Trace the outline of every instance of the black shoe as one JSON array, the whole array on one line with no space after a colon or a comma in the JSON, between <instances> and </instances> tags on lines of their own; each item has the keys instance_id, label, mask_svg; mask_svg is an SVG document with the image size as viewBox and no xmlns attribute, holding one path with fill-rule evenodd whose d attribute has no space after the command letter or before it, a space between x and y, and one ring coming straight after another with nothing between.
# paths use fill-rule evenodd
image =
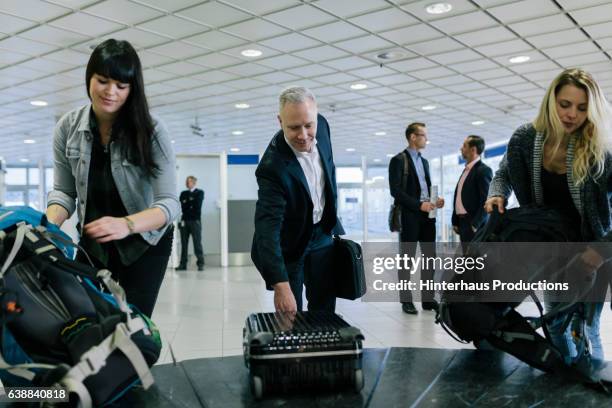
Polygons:
<instances>
[{"instance_id":1,"label":"black shoe","mask_svg":"<svg viewBox=\"0 0 612 408\"><path fill-rule=\"evenodd\" d=\"M438 311L439 306L438 302L434 300L435 301L427 302L422 302L422 306L423 310L428 311Z\"/></svg>"},{"instance_id":2,"label":"black shoe","mask_svg":"<svg viewBox=\"0 0 612 408\"><path fill-rule=\"evenodd\" d=\"M176 270L186 270L186 266L184 265L180 265L176 268L174 269Z\"/></svg>"},{"instance_id":3,"label":"black shoe","mask_svg":"<svg viewBox=\"0 0 612 408\"><path fill-rule=\"evenodd\" d=\"M198 271L203 271L204 269L204 265L198 265L197 268Z\"/></svg>"},{"instance_id":4,"label":"black shoe","mask_svg":"<svg viewBox=\"0 0 612 408\"><path fill-rule=\"evenodd\" d=\"M404 313L416 315L418 312L416 308L412 302L402 302L402 309Z\"/></svg>"}]
</instances>

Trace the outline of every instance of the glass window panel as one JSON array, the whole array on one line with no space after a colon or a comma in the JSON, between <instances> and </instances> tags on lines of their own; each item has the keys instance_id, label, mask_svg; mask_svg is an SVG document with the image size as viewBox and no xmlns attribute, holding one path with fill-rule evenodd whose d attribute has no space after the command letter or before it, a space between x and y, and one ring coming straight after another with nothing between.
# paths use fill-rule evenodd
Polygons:
<instances>
[{"instance_id":1,"label":"glass window panel","mask_svg":"<svg viewBox=\"0 0 612 408\"><path fill-rule=\"evenodd\" d=\"M368 177L366 181L367 195L367 219L368 241L379 241L388 242L397 240L397 234L389 232L388 225L388 215L393 199L390 193L388 178L388 167L378 166L376 167L368 167L367 172Z\"/></svg>"},{"instance_id":2,"label":"glass window panel","mask_svg":"<svg viewBox=\"0 0 612 408\"><path fill-rule=\"evenodd\" d=\"M24 191L12 191L8 190L10 191L6 191L5 198L5 205L8 206L21 206L25 205L24 195Z\"/></svg>"},{"instance_id":3,"label":"glass window panel","mask_svg":"<svg viewBox=\"0 0 612 408\"><path fill-rule=\"evenodd\" d=\"M5 177L5 181L7 185L27 185L27 179L26 168L8 168Z\"/></svg>"},{"instance_id":4,"label":"glass window panel","mask_svg":"<svg viewBox=\"0 0 612 408\"><path fill-rule=\"evenodd\" d=\"M40 176L39 178L40 172L38 168L29 168L28 171L29 178L28 182L30 186L37 185L39 184Z\"/></svg>"},{"instance_id":5,"label":"glass window panel","mask_svg":"<svg viewBox=\"0 0 612 408\"><path fill-rule=\"evenodd\" d=\"M359 187L344 187L338 184L338 215L347 234L354 239L361 239L363 235L363 224L362 189Z\"/></svg>"},{"instance_id":6,"label":"glass window panel","mask_svg":"<svg viewBox=\"0 0 612 408\"><path fill-rule=\"evenodd\" d=\"M343 183L363 183L363 173L361 167L336 167L336 178L338 184Z\"/></svg>"},{"instance_id":7,"label":"glass window panel","mask_svg":"<svg viewBox=\"0 0 612 408\"><path fill-rule=\"evenodd\" d=\"M45 184L46 192L52 191L53 187L53 174L54 176L53 168L45 168Z\"/></svg>"},{"instance_id":8,"label":"glass window panel","mask_svg":"<svg viewBox=\"0 0 612 408\"><path fill-rule=\"evenodd\" d=\"M33 208L37 210L41 209L38 189L29 189L28 192L28 205Z\"/></svg>"}]
</instances>

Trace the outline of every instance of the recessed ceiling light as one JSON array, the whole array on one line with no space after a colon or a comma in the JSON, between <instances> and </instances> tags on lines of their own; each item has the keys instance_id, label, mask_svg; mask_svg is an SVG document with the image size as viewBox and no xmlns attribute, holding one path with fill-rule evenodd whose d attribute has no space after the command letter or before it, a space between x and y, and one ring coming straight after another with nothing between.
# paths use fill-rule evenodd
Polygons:
<instances>
[{"instance_id":1,"label":"recessed ceiling light","mask_svg":"<svg viewBox=\"0 0 612 408\"><path fill-rule=\"evenodd\" d=\"M176 140L171 140L171 144L172 142L174 145L175 141Z\"/></svg>"},{"instance_id":2,"label":"recessed ceiling light","mask_svg":"<svg viewBox=\"0 0 612 408\"><path fill-rule=\"evenodd\" d=\"M43 107L48 105L48 102L41 100L34 100L30 102L31 105L39 107Z\"/></svg>"},{"instance_id":3,"label":"recessed ceiling light","mask_svg":"<svg viewBox=\"0 0 612 408\"><path fill-rule=\"evenodd\" d=\"M232 135L243 135L244 133L243 131L237 130L236 131L232 131Z\"/></svg>"},{"instance_id":4,"label":"recessed ceiling light","mask_svg":"<svg viewBox=\"0 0 612 408\"><path fill-rule=\"evenodd\" d=\"M239 152L240 150L240 148L232 147L234 148L230 148L230 151L233 152Z\"/></svg>"},{"instance_id":5,"label":"recessed ceiling light","mask_svg":"<svg viewBox=\"0 0 612 408\"><path fill-rule=\"evenodd\" d=\"M367 84L361 83L356 83L351 85L350 84L350 88L354 90L363 90L367 88L368 87Z\"/></svg>"},{"instance_id":6,"label":"recessed ceiling light","mask_svg":"<svg viewBox=\"0 0 612 408\"><path fill-rule=\"evenodd\" d=\"M242 51L241 50L241 55L252 58L258 57L262 55L262 51L254 49L246 49Z\"/></svg>"},{"instance_id":7,"label":"recessed ceiling light","mask_svg":"<svg viewBox=\"0 0 612 408\"><path fill-rule=\"evenodd\" d=\"M471 122L472 125L479 126L484 124L485 122L486 121L478 120L476 121Z\"/></svg>"},{"instance_id":8,"label":"recessed ceiling light","mask_svg":"<svg viewBox=\"0 0 612 408\"><path fill-rule=\"evenodd\" d=\"M394 154L386 154L386 157L390 158L394 157Z\"/></svg>"},{"instance_id":9,"label":"recessed ceiling light","mask_svg":"<svg viewBox=\"0 0 612 408\"><path fill-rule=\"evenodd\" d=\"M346 151L349 152L354 152L355 150L355 148L346 148Z\"/></svg>"},{"instance_id":10,"label":"recessed ceiling light","mask_svg":"<svg viewBox=\"0 0 612 408\"><path fill-rule=\"evenodd\" d=\"M19 160L21 161L19 162L29 162L29 159L25 158L23 158Z\"/></svg>"},{"instance_id":11,"label":"recessed ceiling light","mask_svg":"<svg viewBox=\"0 0 612 408\"><path fill-rule=\"evenodd\" d=\"M250 107L250 105L246 103L237 103L236 105L235 103L235 108L240 109L246 109Z\"/></svg>"},{"instance_id":12,"label":"recessed ceiling light","mask_svg":"<svg viewBox=\"0 0 612 408\"><path fill-rule=\"evenodd\" d=\"M435 3L428 5L425 9L427 13L432 14L442 14L450 12L452 9L452 5L448 3Z\"/></svg>"},{"instance_id":13,"label":"recessed ceiling light","mask_svg":"<svg viewBox=\"0 0 612 408\"><path fill-rule=\"evenodd\" d=\"M378 131L380 132L375 132L375 135L378 136L385 136L386 134L386 132L382 131Z\"/></svg>"},{"instance_id":14,"label":"recessed ceiling light","mask_svg":"<svg viewBox=\"0 0 612 408\"><path fill-rule=\"evenodd\" d=\"M428 146L430 143L429 139L426 143Z\"/></svg>"},{"instance_id":15,"label":"recessed ceiling light","mask_svg":"<svg viewBox=\"0 0 612 408\"><path fill-rule=\"evenodd\" d=\"M433 110L437 108L436 107L435 105L426 105L421 108L421 109L425 111Z\"/></svg>"},{"instance_id":16,"label":"recessed ceiling light","mask_svg":"<svg viewBox=\"0 0 612 408\"><path fill-rule=\"evenodd\" d=\"M380 162L381 160L382 159L375 158L374 160L373 158L373 162Z\"/></svg>"},{"instance_id":17,"label":"recessed ceiling light","mask_svg":"<svg viewBox=\"0 0 612 408\"><path fill-rule=\"evenodd\" d=\"M36 143L36 141L32 139L27 139L23 140L23 143L26 144L32 144Z\"/></svg>"},{"instance_id":18,"label":"recessed ceiling light","mask_svg":"<svg viewBox=\"0 0 612 408\"><path fill-rule=\"evenodd\" d=\"M397 51L390 51L386 52L383 52L379 54L376 55L376 58L383 60L389 60L398 59L404 57L405 55L404 53Z\"/></svg>"},{"instance_id":19,"label":"recessed ceiling light","mask_svg":"<svg viewBox=\"0 0 612 408\"><path fill-rule=\"evenodd\" d=\"M528 56L516 56L509 59L509 61L510 63L517 64L526 62L530 60L530 57Z\"/></svg>"}]
</instances>

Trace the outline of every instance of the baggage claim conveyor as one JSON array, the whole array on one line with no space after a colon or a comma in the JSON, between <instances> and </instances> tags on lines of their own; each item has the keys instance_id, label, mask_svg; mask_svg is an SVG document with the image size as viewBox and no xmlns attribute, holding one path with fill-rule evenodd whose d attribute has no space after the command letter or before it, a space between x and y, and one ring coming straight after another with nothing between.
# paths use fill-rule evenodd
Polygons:
<instances>
[{"instance_id":1,"label":"baggage claim conveyor","mask_svg":"<svg viewBox=\"0 0 612 408\"><path fill-rule=\"evenodd\" d=\"M363 368L365 384L360 394L352 392L314 393L269 396L257 402L252 395L249 386L249 376L242 356L196 359L155 366L153 370L155 385L147 392L137 389L132 391L112 407L205 407L209 408L246 407L324 407L337 408L370 407L506 407L598 407L611 406L612 397L583 385L534 369L504 352L460 349L456 350L418 348L390 348L386 349L364 349Z\"/></svg>"}]
</instances>

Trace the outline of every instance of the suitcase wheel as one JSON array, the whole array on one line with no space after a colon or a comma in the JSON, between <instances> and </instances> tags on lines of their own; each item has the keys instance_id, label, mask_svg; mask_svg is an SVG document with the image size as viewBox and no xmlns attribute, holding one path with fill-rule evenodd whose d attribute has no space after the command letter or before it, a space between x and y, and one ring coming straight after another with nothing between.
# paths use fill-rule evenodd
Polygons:
<instances>
[{"instance_id":1,"label":"suitcase wheel","mask_svg":"<svg viewBox=\"0 0 612 408\"><path fill-rule=\"evenodd\" d=\"M363 373L362 369L356 369L354 373L354 382L355 392L359 393L363 387L364 385L364 380Z\"/></svg>"},{"instance_id":2,"label":"suitcase wheel","mask_svg":"<svg viewBox=\"0 0 612 408\"><path fill-rule=\"evenodd\" d=\"M256 400L257 399L261 399L263 396L263 381L261 377L257 376L251 376L251 389L252 393Z\"/></svg>"}]
</instances>

